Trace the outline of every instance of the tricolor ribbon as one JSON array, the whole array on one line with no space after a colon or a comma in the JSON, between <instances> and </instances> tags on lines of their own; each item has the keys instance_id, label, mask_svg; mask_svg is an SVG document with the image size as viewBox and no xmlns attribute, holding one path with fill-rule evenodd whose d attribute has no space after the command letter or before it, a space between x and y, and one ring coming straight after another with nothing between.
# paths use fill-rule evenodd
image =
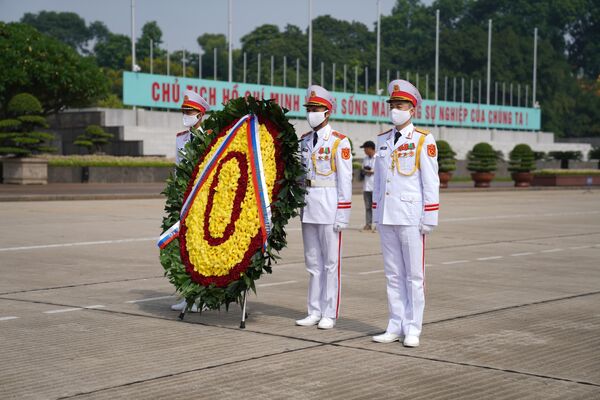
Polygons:
<instances>
[{"instance_id":1,"label":"tricolor ribbon","mask_svg":"<svg viewBox=\"0 0 600 400\"><path fill-rule=\"evenodd\" d=\"M271 212L269 195L265 179L260 142L260 133L258 123L258 119L253 115L250 120L247 132L248 136L249 149L251 154L251 167L255 193L261 226L261 230L263 241L263 250L265 250L265 245L271 230Z\"/></svg>"},{"instance_id":2,"label":"tricolor ribbon","mask_svg":"<svg viewBox=\"0 0 600 400\"><path fill-rule=\"evenodd\" d=\"M163 249L178 236L179 232L180 224L179 220L177 223L172 226L160 236L157 242L157 246L161 249Z\"/></svg>"},{"instance_id":3,"label":"tricolor ribbon","mask_svg":"<svg viewBox=\"0 0 600 400\"><path fill-rule=\"evenodd\" d=\"M196 196L224 153L232 142L238 132L240 127L246 122L248 122L247 131L248 144L251 157L251 170L261 227L261 231L263 242L263 250L266 250L266 242L271 230L271 212L269 195L266 183L260 145L260 134L258 120L255 115L248 114L242 118L234 125L226 136L223 142L210 158L203 169L198 175L199 177L193 187L183 205L180 214L180 221L172 226L160 236L157 245L162 249L177 237L179 233L180 222L185 219Z\"/></svg>"}]
</instances>

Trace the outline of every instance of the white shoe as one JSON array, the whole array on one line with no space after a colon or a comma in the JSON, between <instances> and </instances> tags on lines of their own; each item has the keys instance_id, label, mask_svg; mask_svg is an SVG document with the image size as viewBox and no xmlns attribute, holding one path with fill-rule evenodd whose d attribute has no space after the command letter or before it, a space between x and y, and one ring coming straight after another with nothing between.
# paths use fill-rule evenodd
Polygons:
<instances>
[{"instance_id":1,"label":"white shoe","mask_svg":"<svg viewBox=\"0 0 600 400\"><path fill-rule=\"evenodd\" d=\"M335 327L336 323L335 319L330 318L326 317L321 318L321 319L318 324L318 328L321 329L331 329Z\"/></svg>"},{"instance_id":2,"label":"white shoe","mask_svg":"<svg viewBox=\"0 0 600 400\"><path fill-rule=\"evenodd\" d=\"M319 322L321 318L320 316L313 315L309 315L305 318L300 320L295 320L296 325L301 326L313 326L319 323Z\"/></svg>"},{"instance_id":3,"label":"white shoe","mask_svg":"<svg viewBox=\"0 0 600 400\"><path fill-rule=\"evenodd\" d=\"M187 303L185 299L179 303L175 304L171 306L171 309L175 311L182 311L186 309L187 307ZM189 311L190 312L195 312L193 313L199 312L199 310L197 304L194 304ZM208 309L205 305L202 310L204 310L203 311Z\"/></svg>"},{"instance_id":4,"label":"white shoe","mask_svg":"<svg viewBox=\"0 0 600 400\"><path fill-rule=\"evenodd\" d=\"M385 333L375 336L371 337L374 342L383 343L391 343L397 340L401 341L405 338L401 335L396 334L392 333L386 332Z\"/></svg>"},{"instance_id":5,"label":"white shoe","mask_svg":"<svg viewBox=\"0 0 600 400\"><path fill-rule=\"evenodd\" d=\"M179 303L175 304L171 306L171 310L176 311L180 311L184 310L187 306L187 303L185 299L184 299Z\"/></svg>"},{"instance_id":6,"label":"white shoe","mask_svg":"<svg viewBox=\"0 0 600 400\"><path fill-rule=\"evenodd\" d=\"M403 345L406 347L418 347L420 343L419 342L419 337L417 336L412 335L408 335L404 338Z\"/></svg>"}]
</instances>

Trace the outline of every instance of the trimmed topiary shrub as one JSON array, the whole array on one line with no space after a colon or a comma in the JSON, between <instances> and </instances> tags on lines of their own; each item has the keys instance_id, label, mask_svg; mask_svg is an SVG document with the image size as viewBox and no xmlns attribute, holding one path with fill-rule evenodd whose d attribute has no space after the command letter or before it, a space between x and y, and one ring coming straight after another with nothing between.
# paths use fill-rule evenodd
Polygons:
<instances>
[{"instance_id":1,"label":"trimmed topiary shrub","mask_svg":"<svg viewBox=\"0 0 600 400\"><path fill-rule=\"evenodd\" d=\"M96 125L89 125L86 129L84 134L78 136L73 143L80 147L86 148L90 154L97 154L102 152L102 146L106 145L113 138L113 134L105 132L100 126Z\"/></svg>"},{"instance_id":2,"label":"trimmed topiary shrub","mask_svg":"<svg viewBox=\"0 0 600 400\"><path fill-rule=\"evenodd\" d=\"M9 102L7 106L8 119L0 120L0 155L8 155L18 157L24 157L34 154L53 152L56 150L47 144L55 137L54 135L44 132L37 132L36 129L49 127L46 120L41 114L43 110L42 106L37 98L27 93L21 93L13 97Z\"/></svg>"},{"instance_id":3,"label":"trimmed topiary shrub","mask_svg":"<svg viewBox=\"0 0 600 400\"><path fill-rule=\"evenodd\" d=\"M529 145L525 144L518 144L513 148L509 154L509 163L508 170L511 172L529 172L535 169L535 156L533 151Z\"/></svg>"},{"instance_id":4,"label":"trimmed topiary shrub","mask_svg":"<svg viewBox=\"0 0 600 400\"><path fill-rule=\"evenodd\" d=\"M451 172L456 170L456 160L455 158L456 154L453 150L448 142L443 140L436 141L438 152L438 156L437 158L438 162L439 172Z\"/></svg>"},{"instance_id":5,"label":"trimmed topiary shrub","mask_svg":"<svg viewBox=\"0 0 600 400\"><path fill-rule=\"evenodd\" d=\"M468 155L468 160L467 169L472 172L495 172L497 165L497 158L498 156L496 152L490 144L482 142L475 145Z\"/></svg>"},{"instance_id":6,"label":"trimmed topiary shrub","mask_svg":"<svg viewBox=\"0 0 600 400\"><path fill-rule=\"evenodd\" d=\"M600 169L600 146L595 146L589 151L588 155L588 159L591 160L597 160L598 162L598 169Z\"/></svg>"}]
</instances>

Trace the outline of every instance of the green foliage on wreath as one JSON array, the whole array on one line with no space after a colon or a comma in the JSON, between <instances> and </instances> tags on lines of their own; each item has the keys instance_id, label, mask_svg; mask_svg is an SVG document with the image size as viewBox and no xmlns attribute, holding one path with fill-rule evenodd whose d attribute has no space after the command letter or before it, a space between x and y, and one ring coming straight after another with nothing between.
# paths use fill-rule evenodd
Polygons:
<instances>
[{"instance_id":1,"label":"green foliage on wreath","mask_svg":"<svg viewBox=\"0 0 600 400\"><path fill-rule=\"evenodd\" d=\"M180 258L179 240L175 239L160 252L160 260L165 270L165 275L187 301L189 309L195 302L200 307L206 306L212 310L224 305L228 308L231 302L240 302L245 291L250 290L256 292L255 282L264 272L272 273L271 264L279 259L278 252L287 246L286 233L284 228L290 218L297 216L299 208L303 206L305 190L298 184L305 172L300 161L298 150L298 139L294 129L285 115L288 110L282 108L273 101L267 100L258 100L252 97L230 100L223 110L212 113L203 123L204 130L213 132L206 135L194 133L185 147L185 154L175 173L168 178L166 188L162 193L167 197L165 207L166 215L163 219L162 228L164 232L179 220L179 215L183 204L185 192L199 158L205 151L219 132L240 118L248 114L253 114L270 120L278 129L282 160L285 164L284 177L278 182L281 186L277 198L272 203L272 227L265 253L256 252L251 259L251 264L241 278L232 282L226 287L202 286L192 280Z\"/></svg>"}]
</instances>

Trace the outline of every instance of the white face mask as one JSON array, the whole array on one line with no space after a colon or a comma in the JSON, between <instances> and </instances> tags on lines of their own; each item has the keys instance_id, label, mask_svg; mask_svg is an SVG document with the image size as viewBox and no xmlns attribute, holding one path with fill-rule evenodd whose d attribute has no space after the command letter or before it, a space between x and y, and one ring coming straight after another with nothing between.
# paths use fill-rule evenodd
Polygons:
<instances>
[{"instance_id":1,"label":"white face mask","mask_svg":"<svg viewBox=\"0 0 600 400\"><path fill-rule=\"evenodd\" d=\"M186 127L192 127L196 125L199 121L199 115L201 114L190 115L184 114L183 117L183 125Z\"/></svg>"},{"instance_id":2,"label":"white face mask","mask_svg":"<svg viewBox=\"0 0 600 400\"><path fill-rule=\"evenodd\" d=\"M322 111L324 112L308 112L307 115L307 120L310 126L314 129L325 121L327 111Z\"/></svg>"},{"instance_id":3,"label":"white face mask","mask_svg":"<svg viewBox=\"0 0 600 400\"><path fill-rule=\"evenodd\" d=\"M406 110L392 109L390 112L390 119L393 125L398 126L400 126L407 122L411 117L411 115L410 110Z\"/></svg>"}]
</instances>

